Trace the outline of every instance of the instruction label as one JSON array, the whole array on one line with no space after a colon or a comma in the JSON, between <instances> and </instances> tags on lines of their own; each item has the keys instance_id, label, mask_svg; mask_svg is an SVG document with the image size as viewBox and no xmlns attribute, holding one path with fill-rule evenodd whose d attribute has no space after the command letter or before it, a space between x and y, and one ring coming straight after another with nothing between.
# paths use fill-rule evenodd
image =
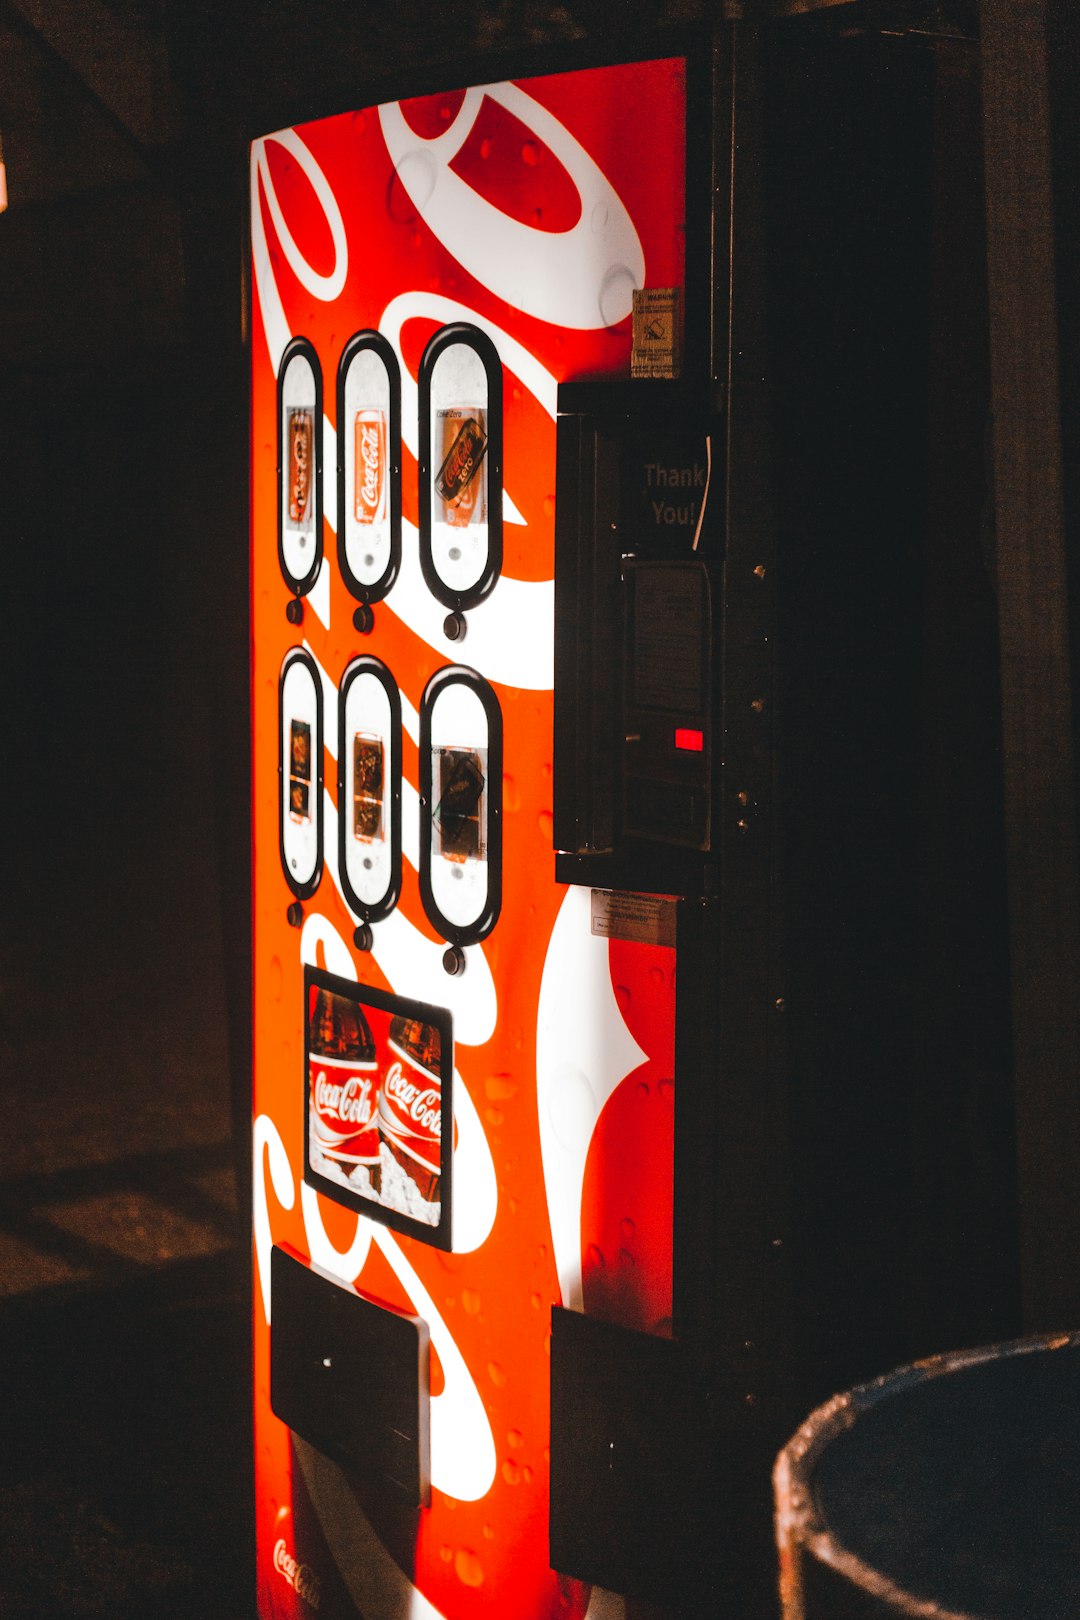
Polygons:
<instances>
[{"instance_id":1,"label":"instruction label","mask_svg":"<svg viewBox=\"0 0 1080 1620\"><path fill-rule=\"evenodd\" d=\"M673 379L680 374L679 314L679 289L675 288L634 289L633 295L631 377Z\"/></svg>"},{"instance_id":2,"label":"instruction label","mask_svg":"<svg viewBox=\"0 0 1080 1620\"><path fill-rule=\"evenodd\" d=\"M593 889L591 893L591 934L596 936L637 943L674 947L676 942L676 902L671 899L650 895Z\"/></svg>"}]
</instances>

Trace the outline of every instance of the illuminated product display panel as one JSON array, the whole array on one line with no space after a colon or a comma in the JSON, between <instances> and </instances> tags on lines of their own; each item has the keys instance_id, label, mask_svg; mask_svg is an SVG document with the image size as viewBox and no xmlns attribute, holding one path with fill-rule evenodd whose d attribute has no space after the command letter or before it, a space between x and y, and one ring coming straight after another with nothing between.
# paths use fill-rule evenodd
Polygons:
<instances>
[{"instance_id":1,"label":"illuminated product display panel","mask_svg":"<svg viewBox=\"0 0 1080 1620\"><path fill-rule=\"evenodd\" d=\"M669 60L549 76L370 108L266 136L252 145L252 512L254 951L255 1394L259 1615L367 1615L543 1617L586 1615L591 1591L548 1568L549 1311L559 1302L653 1334L670 1332L675 953L668 933L638 939L597 923L596 894L555 884L551 829L556 385L568 379L630 377L632 289L683 287L684 62ZM430 1506L404 1514L278 1421L269 1406L271 1249L276 1245L377 1302L422 1319L430 1334ZM386 1073L416 1081L396 1098L419 1116L392 1116ZM412 1170L411 1219L389 1221ZM276 376L286 354L298 355L284 389ZM322 420L307 424L317 374ZM305 526L315 511L324 525L319 547ZM453 1119L430 1101L436 1077ZM323 1133L315 1162L306 1132ZM463 972L443 966L452 944Z\"/></svg>"}]
</instances>

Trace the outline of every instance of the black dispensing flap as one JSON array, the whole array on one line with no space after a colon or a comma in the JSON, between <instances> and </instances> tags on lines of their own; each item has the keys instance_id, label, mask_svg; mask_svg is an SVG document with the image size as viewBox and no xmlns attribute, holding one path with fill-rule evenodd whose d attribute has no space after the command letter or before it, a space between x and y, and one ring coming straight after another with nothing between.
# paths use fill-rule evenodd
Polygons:
<instances>
[{"instance_id":1,"label":"black dispensing flap","mask_svg":"<svg viewBox=\"0 0 1080 1620\"><path fill-rule=\"evenodd\" d=\"M551 1385L550 1562L555 1570L613 1591L661 1603L704 1601L711 1588L717 1514L709 1424L702 1384L681 1345L555 1307L552 1314Z\"/></svg>"},{"instance_id":2,"label":"black dispensing flap","mask_svg":"<svg viewBox=\"0 0 1080 1620\"><path fill-rule=\"evenodd\" d=\"M383 1487L392 1500L421 1508L430 1502L429 1422L429 1332L423 1320L366 1300L346 1286L276 1247L272 1248L271 1405L275 1415L308 1442L373 1485Z\"/></svg>"}]
</instances>

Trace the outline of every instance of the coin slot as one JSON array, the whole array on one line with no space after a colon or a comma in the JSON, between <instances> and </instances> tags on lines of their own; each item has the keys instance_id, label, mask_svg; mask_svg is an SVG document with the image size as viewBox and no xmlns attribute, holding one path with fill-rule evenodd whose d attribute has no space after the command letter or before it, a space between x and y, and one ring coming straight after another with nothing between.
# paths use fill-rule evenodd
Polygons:
<instances>
[{"instance_id":1,"label":"coin slot","mask_svg":"<svg viewBox=\"0 0 1080 1620\"><path fill-rule=\"evenodd\" d=\"M501 904L501 817L502 739L501 715L494 691L477 673L460 665L439 670L425 690L420 713L421 812L420 889L427 917L449 943L462 946L480 941L494 928Z\"/></svg>"},{"instance_id":2,"label":"coin slot","mask_svg":"<svg viewBox=\"0 0 1080 1620\"><path fill-rule=\"evenodd\" d=\"M322 562L322 372L315 349L305 337L294 338L283 353L278 375L278 559L285 580L298 595L305 595L316 581Z\"/></svg>"},{"instance_id":3,"label":"coin slot","mask_svg":"<svg viewBox=\"0 0 1080 1620\"><path fill-rule=\"evenodd\" d=\"M426 582L439 601L455 611L478 604L493 590L502 565L502 367L493 343L478 329L462 322L442 329L430 340L421 361L419 379L420 420L419 459L421 562Z\"/></svg>"},{"instance_id":4,"label":"coin slot","mask_svg":"<svg viewBox=\"0 0 1080 1620\"><path fill-rule=\"evenodd\" d=\"M355 913L366 923L374 923L389 914L397 903L401 882L400 796L401 725L400 694L392 673L377 658L362 656L349 663L339 686L338 775L338 840L339 870L346 899Z\"/></svg>"},{"instance_id":5,"label":"coin slot","mask_svg":"<svg viewBox=\"0 0 1080 1620\"><path fill-rule=\"evenodd\" d=\"M351 593L365 603L377 602L389 592L400 567L401 483L400 376L396 355L387 340L375 331L362 331L350 338L343 351L337 374L337 420L338 556L341 573Z\"/></svg>"},{"instance_id":6,"label":"coin slot","mask_svg":"<svg viewBox=\"0 0 1080 1620\"><path fill-rule=\"evenodd\" d=\"M315 665L309 654L299 648L289 651L282 667L279 689L280 730L280 852L283 872L293 893L300 899L310 896L318 885L322 867L322 761L323 743L321 690Z\"/></svg>"}]
</instances>

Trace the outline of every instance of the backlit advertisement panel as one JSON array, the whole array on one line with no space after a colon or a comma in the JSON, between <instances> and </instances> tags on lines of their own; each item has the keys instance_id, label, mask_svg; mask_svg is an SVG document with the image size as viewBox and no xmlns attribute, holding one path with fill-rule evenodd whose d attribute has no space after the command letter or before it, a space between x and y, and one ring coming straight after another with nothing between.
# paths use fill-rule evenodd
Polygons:
<instances>
[{"instance_id":1,"label":"backlit advertisement panel","mask_svg":"<svg viewBox=\"0 0 1080 1620\"><path fill-rule=\"evenodd\" d=\"M251 145L251 402L256 1506L259 1616L532 1620L621 1614L622 1604L550 1569L548 1548L550 1313L556 1303L656 1335L670 1334L675 951L666 932L620 926L591 889L557 885L552 840L555 423L560 382L630 378L633 291L681 292L684 283L685 63L675 58L516 80L355 110L263 136ZM424 1324L421 1401L430 1407L430 1491L416 1508L351 1467L346 1449L303 1441L270 1407L274 1247L379 1306ZM379 1418L364 1387L347 1390L349 1432Z\"/></svg>"}]
</instances>

